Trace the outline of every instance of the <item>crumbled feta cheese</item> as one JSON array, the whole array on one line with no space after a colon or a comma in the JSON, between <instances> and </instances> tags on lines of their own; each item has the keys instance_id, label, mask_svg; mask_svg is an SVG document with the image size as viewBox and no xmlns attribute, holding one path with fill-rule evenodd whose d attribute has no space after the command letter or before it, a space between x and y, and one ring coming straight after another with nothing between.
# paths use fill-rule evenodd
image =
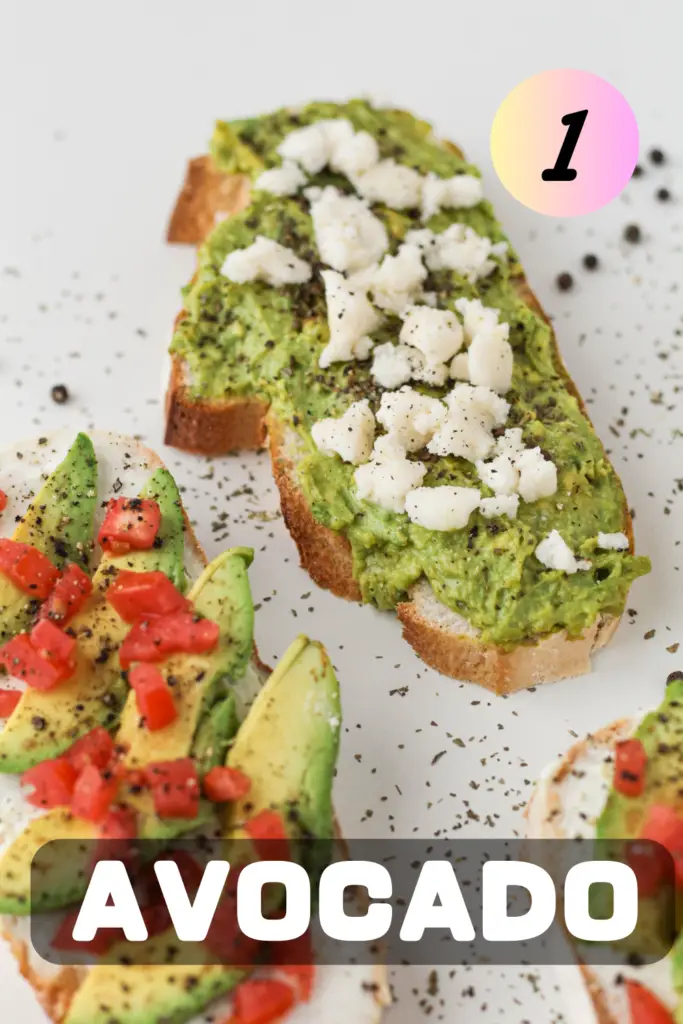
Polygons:
<instances>
[{"instance_id":1,"label":"crumbled feta cheese","mask_svg":"<svg viewBox=\"0 0 683 1024\"><path fill-rule=\"evenodd\" d=\"M627 536L623 532L615 533L610 533L598 532L597 546L602 549L609 550L624 550L629 548L629 541Z\"/></svg>"},{"instance_id":2,"label":"crumbled feta cheese","mask_svg":"<svg viewBox=\"0 0 683 1024\"><path fill-rule=\"evenodd\" d=\"M345 272L357 271L379 261L388 248L388 237L384 225L369 209L366 202L354 196L344 196L335 187L329 186L321 190L308 189L306 195L311 203L311 213L318 250L322 261L338 271Z\"/></svg>"},{"instance_id":3,"label":"crumbled feta cheese","mask_svg":"<svg viewBox=\"0 0 683 1024\"><path fill-rule=\"evenodd\" d=\"M557 530L552 530L544 540L539 543L535 550L535 555L544 566L550 569L560 570L571 575L580 569L584 570L590 568L591 562L577 560L571 550Z\"/></svg>"},{"instance_id":4,"label":"crumbled feta cheese","mask_svg":"<svg viewBox=\"0 0 683 1024\"><path fill-rule=\"evenodd\" d=\"M275 287L290 284L304 283L310 279L312 271L310 265L299 257L290 249L264 236L258 236L253 244L247 248L235 250L227 255L220 272L230 280L237 283L243 283L254 280L262 280Z\"/></svg>"},{"instance_id":5,"label":"crumbled feta cheese","mask_svg":"<svg viewBox=\"0 0 683 1024\"><path fill-rule=\"evenodd\" d=\"M411 521L427 529L441 531L448 531L464 528L467 524L471 514L480 502L480 492L474 488L445 485L434 487L419 487L408 493L405 504L407 513Z\"/></svg>"},{"instance_id":6,"label":"crumbled feta cheese","mask_svg":"<svg viewBox=\"0 0 683 1024\"><path fill-rule=\"evenodd\" d=\"M333 150L353 138L354 132L353 127L347 119L330 119L319 121L291 132L284 138L277 151L283 159L297 163L309 174L317 174L329 163Z\"/></svg>"},{"instance_id":7,"label":"crumbled feta cheese","mask_svg":"<svg viewBox=\"0 0 683 1024\"><path fill-rule=\"evenodd\" d=\"M377 414L377 420L387 431L390 438L408 452L417 451L427 443L446 418L447 412L442 402L438 399L423 395L411 388L405 386L396 392L383 394Z\"/></svg>"},{"instance_id":8,"label":"crumbled feta cheese","mask_svg":"<svg viewBox=\"0 0 683 1024\"><path fill-rule=\"evenodd\" d=\"M306 177L299 167L294 163L285 161L282 166L264 171L254 182L254 188L269 192L276 195L287 196L295 194L306 182Z\"/></svg>"},{"instance_id":9,"label":"crumbled feta cheese","mask_svg":"<svg viewBox=\"0 0 683 1024\"><path fill-rule=\"evenodd\" d=\"M489 237L479 235L470 228L455 222L440 234L435 234L428 229L421 229L408 232L405 239L406 243L418 245L422 250L428 267L433 270L449 269L460 273L471 283L488 276L496 268L496 261L492 257L501 257L507 250L507 242L493 243Z\"/></svg>"},{"instance_id":10,"label":"crumbled feta cheese","mask_svg":"<svg viewBox=\"0 0 683 1024\"><path fill-rule=\"evenodd\" d=\"M398 210L414 208L420 206L422 186L422 176L412 168L396 163L394 159L384 159L362 174L355 176L352 180L358 192L371 203L381 203L392 209Z\"/></svg>"},{"instance_id":11,"label":"crumbled feta cheese","mask_svg":"<svg viewBox=\"0 0 683 1024\"><path fill-rule=\"evenodd\" d=\"M447 419L427 444L427 450L436 455L453 455L465 458L473 462L485 459L490 453L495 443L491 429L504 423L509 411L509 404L493 392L483 387L472 387L466 384L459 384L445 397L448 413Z\"/></svg>"},{"instance_id":12,"label":"crumbled feta cheese","mask_svg":"<svg viewBox=\"0 0 683 1024\"><path fill-rule=\"evenodd\" d=\"M468 359L469 380L474 385L483 386L502 394L506 393L511 388L513 367L513 350L507 339L509 328L507 324L499 324L492 331L482 328L476 333L467 351Z\"/></svg>"},{"instance_id":13,"label":"crumbled feta cheese","mask_svg":"<svg viewBox=\"0 0 683 1024\"><path fill-rule=\"evenodd\" d=\"M507 455L498 455L489 462L477 461L476 466L480 480L498 495L511 495L517 488L519 477L519 473L511 458Z\"/></svg>"},{"instance_id":14,"label":"crumbled feta cheese","mask_svg":"<svg viewBox=\"0 0 683 1024\"><path fill-rule=\"evenodd\" d=\"M426 306L408 306L401 315L403 322L400 334L400 342L412 346L422 352L428 361L435 363L450 360L460 348L464 339L462 327L455 314L451 311L436 309Z\"/></svg>"},{"instance_id":15,"label":"crumbled feta cheese","mask_svg":"<svg viewBox=\"0 0 683 1024\"><path fill-rule=\"evenodd\" d=\"M405 511L405 504L408 493L421 484L427 469L421 462L408 460L400 446L389 435L377 439L372 454L371 460L355 469L354 478L359 499L370 501L389 511L399 513Z\"/></svg>"},{"instance_id":16,"label":"crumbled feta cheese","mask_svg":"<svg viewBox=\"0 0 683 1024\"><path fill-rule=\"evenodd\" d=\"M480 299L459 298L455 302L455 308L463 318L463 324L467 340L471 341L480 330L492 331L498 326L500 310L490 307L485 307Z\"/></svg>"},{"instance_id":17,"label":"crumbled feta cheese","mask_svg":"<svg viewBox=\"0 0 683 1024\"><path fill-rule=\"evenodd\" d=\"M482 499L479 508L483 515L487 518L491 518L504 515L511 519L516 517L519 504L519 496L516 494L506 494Z\"/></svg>"},{"instance_id":18,"label":"crumbled feta cheese","mask_svg":"<svg viewBox=\"0 0 683 1024\"><path fill-rule=\"evenodd\" d=\"M524 450L524 445L522 439L522 428L508 428L497 440L495 450L495 455L508 455L514 458Z\"/></svg>"},{"instance_id":19,"label":"crumbled feta cheese","mask_svg":"<svg viewBox=\"0 0 683 1024\"><path fill-rule=\"evenodd\" d=\"M526 449L519 454L516 459L516 465L520 474L518 488L518 492L525 501L532 502L553 495L557 489L557 470L555 465L552 461L545 459L539 447L531 449Z\"/></svg>"},{"instance_id":20,"label":"crumbled feta cheese","mask_svg":"<svg viewBox=\"0 0 683 1024\"><path fill-rule=\"evenodd\" d=\"M406 306L415 301L421 294L421 287L427 275L427 271L422 262L420 250L415 246L402 244L395 256L386 255L380 265L372 266L353 275L351 282L371 292L376 306L400 314Z\"/></svg>"},{"instance_id":21,"label":"crumbled feta cheese","mask_svg":"<svg viewBox=\"0 0 683 1024\"><path fill-rule=\"evenodd\" d=\"M456 355L451 362L449 370L450 376L454 379L464 381L469 381L469 365L467 352L463 352Z\"/></svg>"},{"instance_id":22,"label":"crumbled feta cheese","mask_svg":"<svg viewBox=\"0 0 683 1024\"><path fill-rule=\"evenodd\" d=\"M439 178L431 172L423 179L422 188L422 214L423 220L427 220L441 208L470 208L478 204L483 198L483 188L481 180L471 175L462 174L446 179Z\"/></svg>"},{"instance_id":23,"label":"crumbled feta cheese","mask_svg":"<svg viewBox=\"0 0 683 1024\"><path fill-rule=\"evenodd\" d=\"M313 424L311 435L318 449L327 455L338 454L344 461L358 465L368 460L372 451L375 428L375 419L366 398L352 404L340 418L327 418Z\"/></svg>"},{"instance_id":24,"label":"crumbled feta cheese","mask_svg":"<svg viewBox=\"0 0 683 1024\"><path fill-rule=\"evenodd\" d=\"M335 271L328 270L321 273L325 289L330 340L320 356L319 367L326 368L335 362L368 358L373 344L369 335L379 324L380 318L364 294L350 289L343 275Z\"/></svg>"},{"instance_id":25,"label":"crumbled feta cheese","mask_svg":"<svg viewBox=\"0 0 683 1024\"><path fill-rule=\"evenodd\" d=\"M356 133L349 139L343 141L334 148L329 162L332 169L344 175L351 180L372 168L379 160L379 150L376 140L367 132L361 131Z\"/></svg>"},{"instance_id":26,"label":"crumbled feta cheese","mask_svg":"<svg viewBox=\"0 0 683 1024\"><path fill-rule=\"evenodd\" d=\"M390 341L376 347L373 352L373 361L370 374L378 385L387 390L394 390L412 379L414 368L414 358L417 351L406 345L395 345Z\"/></svg>"},{"instance_id":27,"label":"crumbled feta cheese","mask_svg":"<svg viewBox=\"0 0 683 1024\"><path fill-rule=\"evenodd\" d=\"M418 350L414 348L414 359L413 380L424 382L434 387L439 387L444 385L448 378L449 372L447 363L431 360L426 357Z\"/></svg>"}]
</instances>

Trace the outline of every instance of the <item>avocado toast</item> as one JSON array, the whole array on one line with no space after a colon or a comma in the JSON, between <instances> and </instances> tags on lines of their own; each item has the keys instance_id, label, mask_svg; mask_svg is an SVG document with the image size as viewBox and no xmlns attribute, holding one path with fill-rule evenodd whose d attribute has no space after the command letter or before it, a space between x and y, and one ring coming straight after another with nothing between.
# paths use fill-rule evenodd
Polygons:
<instances>
[{"instance_id":1,"label":"avocado toast","mask_svg":"<svg viewBox=\"0 0 683 1024\"><path fill-rule=\"evenodd\" d=\"M529 839L557 839L646 840L666 846L674 860L677 889L680 885L680 862L683 855L683 824L681 740L683 733L683 680L680 673L672 673L661 706L644 716L619 720L576 743L562 758L547 767L537 784L526 812ZM638 955L617 966L583 964L578 950L577 957L599 1024L647 1024L651 1021L674 1024L683 1017L683 942L680 934L670 952L660 961L647 964ZM652 876L643 874L641 882Z\"/></svg>"},{"instance_id":2,"label":"avocado toast","mask_svg":"<svg viewBox=\"0 0 683 1024\"><path fill-rule=\"evenodd\" d=\"M479 174L453 145L436 140L429 125L401 111L380 109L358 99L344 104L320 103L216 126L209 156L192 162L169 229L169 240L201 243L197 273L186 289L171 348L173 363L167 398L167 442L187 450L214 453L261 447L268 440L285 518L306 568L319 584L346 598L397 610L405 636L424 660L442 672L506 692L590 670L590 653L612 637L632 580L648 570L648 561L634 556L631 523L624 493L560 358L551 326L528 287L520 265L483 195Z\"/></svg>"},{"instance_id":3,"label":"avocado toast","mask_svg":"<svg viewBox=\"0 0 683 1024\"><path fill-rule=\"evenodd\" d=\"M86 672L81 653L69 667L71 674L43 692L32 686L42 675L0 678L0 689L19 688L24 694L0 730L0 741L28 695L42 698L44 745L33 733L25 744L23 727L11 730L4 746L13 753L12 772L0 763L0 908L2 926L23 971L52 1020L73 1024L154 1024L158 1021L222 1021L249 993L247 970L207 965L122 966L123 950L114 944L104 964L91 968L51 966L34 951L29 938L30 912L65 907L83 897L70 872L55 868L40 891L28 891L28 870L35 849L51 839L138 835L166 842L185 834L231 834L250 825L253 809L283 814L313 834L330 835L334 827L331 793L339 730L339 687L324 649L303 637L294 642L270 678L253 647L253 611L247 573L252 551L238 548L223 552L208 566L187 522L172 479L155 455L128 438L93 436L96 470L94 513L84 545L93 588L81 604L66 611L48 595L43 611L35 609L25 637L34 638L36 621L49 621L80 644L85 615L107 651L106 663L117 668L106 684L108 717L88 719L85 730L74 713L82 681L103 685L96 657ZM347 1006L346 1020L376 1021L385 995L380 969L319 967L308 1001L294 1004L288 1021L338 1020L339 1007ZM43 444L18 446L4 458L3 480L14 519L68 447L61 437ZM159 487L160 474L165 489L157 491L160 514L153 537L148 527L152 509L136 497ZM273 749L273 727L297 721L296 736L284 732L278 749ZM112 505L119 511L125 502L135 513L133 525L112 520ZM248 779L253 808L238 800L235 785ZM54 659L54 648L38 648L39 657Z\"/></svg>"}]
</instances>

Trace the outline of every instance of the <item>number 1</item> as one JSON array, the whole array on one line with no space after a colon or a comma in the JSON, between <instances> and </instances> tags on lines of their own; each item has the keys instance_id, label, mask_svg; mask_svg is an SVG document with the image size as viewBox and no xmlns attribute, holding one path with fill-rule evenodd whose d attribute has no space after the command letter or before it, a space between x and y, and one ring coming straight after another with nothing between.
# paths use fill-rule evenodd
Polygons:
<instances>
[{"instance_id":1,"label":"number 1","mask_svg":"<svg viewBox=\"0 0 683 1024\"><path fill-rule=\"evenodd\" d=\"M564 115L561 120L562 125L569 126L555 163L554 167L542 170L542 181L573 181L577 175L577 171L568 167L573 155L588 113L587 109Z\"/></svg>"}]
</instances>

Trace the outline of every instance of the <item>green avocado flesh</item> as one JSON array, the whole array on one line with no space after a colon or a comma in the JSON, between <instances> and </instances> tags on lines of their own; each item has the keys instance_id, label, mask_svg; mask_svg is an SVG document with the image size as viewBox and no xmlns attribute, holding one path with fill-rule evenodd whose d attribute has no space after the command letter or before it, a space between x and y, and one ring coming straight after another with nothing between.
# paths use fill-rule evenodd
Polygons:
<instances>
[{"instance_id":1,"label":"green avocado flesh","mask_svg":"<svg viewBox=\"0 0 683 1024\"><path fill-rule=\"evenodd\" d=\"M71 561L87 570L93 536L93 518L97 497L97 463L92 443L86 435L79 434L64 459L48 478L25 512L15 529L11 539L17 542L32 545L46 555L59 569ZM35 613L34 602L5 576L0 575L0 645L17 633L28 628Z\"/></svg>"},{"instance_id":2,"label":"green avocado flesh","mask_svg":"<svg viewBox=\"0 0 683 1024\"><path fill-rule=\"evenodd\" d=\"M93 580L93 593L81 612L69 624L78 639L76 668L72 677L50 693L28 688L0 733L0 773L19 773L38 763L63 753L77 739L98 725L112 727L117 721L127 693L127 685L122 675L118 657L118 649L129 628L104 598L110 581L119 570L140 571L161 570L175 581L183 581L184 521L180 498L175 482L166 469L158 469L141 492L142 497L153 498L160 506L162 517L156 545L148 551L135 551L119 556L103 555Z\"/></svg>"},{"instance_id":3,"label":"green avocado flesh","mask_svg":"<svg viewBox=\"0 0 683 1024\"><path fill-rule=\"evenodd\" d=\"M249 792L242 800L226 806L224 818L225 830L231 832L264 809L276 809L302 833L322 839L332 837L333 830L332 786L338 750L341 719L339 686L325 648L301 635L289 648L259 694L238 732L227 758L227 765L245 773L252 780Z\"/></svg>"},{"instance_id":4,"label":"green avocado flesh","mask_svg":"<svg viewBox=\"0 0 683 1024\"><path fill-rule=\"evenodd\" d=\"M131 963L141 952L133 945L123 943L112 948L111 957L119 962L93 967L77 991L62 1024L151 1024L162 1021L166 1024L181 1024L190 1019L212 1000L232 990L246 974L235 968L206 965L190 966L168 962L148 966ZM151 948L145 955L156 962L164 951L171 952L176 941L173 933L163 933L144 945ZM120 962L124 962L128 965L122 970Z\"/></svg>"},{"instance_id":5,"label":"green avocado flesh","mask_svg":"<svg viewBox=\"0 0 683 1024\"><path fill-rule=\"evenodd\" d=\"M297 468L298 479L317 521L347 536L364 601L394 609L415 582L426 576L440 600L478 629L484 642L510 645L564 628L577 636L601 614L620 615L632 580L649 571L649 561L626 552L596 550L597 532L622 532L628 523L624 493L561 362L551 327L521 296L522 271L514 253L487 278L473 285L452 271L431 272L424 288L437 293L439 307L452 309L457 297L480 298L485 305L501 309L501 318L509 323L515 358L508 427L521 427L526 446L540 446L558 468L558 491L553 497L520 505L516 520L500 517L488 520L475 511L466 530L428 531L399 515L357 498L352 466L318 452L311 439L311 426L321 418L341 415L352 402L368 397L375 412L382 395L370 376L370 362L337 363L322 371L317 362L329 338L324 291L307 199L254 191L250 207L218 225L200 250L198 273L185 291L186 313L177 328L171 348L190 368L192 396L199 399L255 395L271 403L279 419L297 433L305 456ZM280 163L276 148L289 131L324 118L344 117L376 138L381 156L445 178L461 172L480 174L452 147L434 140L429 125L403 112L377 109L356 99L346 104L315 103L296 113L283 110L264 117L217 125L212 144L213 159L223 172L255 175ZM273 288L261 282L234 284L219 273L227 253L250 245L258 235L274 238L313 264L313 279L304 285ZM488 202L469 209L439 211L423 225L418 211L396 212L379 205L372 208L388 229L393 254L408 230L425 226L439 233L457 220L496 242L506 240ZM590 557L593 569L569 575L545 569L533 554L537 544L555 528L578 557ZM424 485L476 485L486 497L492 493L478 481L474 465L461 458L428 456ZM397 339L402 322L390 314L373 336L376 343ZM348 192L347 179L326 171L310 179L310 185L332 184ZM413 384L428 394L441 395L446 391Z\"/></svg>"}]
</instances>

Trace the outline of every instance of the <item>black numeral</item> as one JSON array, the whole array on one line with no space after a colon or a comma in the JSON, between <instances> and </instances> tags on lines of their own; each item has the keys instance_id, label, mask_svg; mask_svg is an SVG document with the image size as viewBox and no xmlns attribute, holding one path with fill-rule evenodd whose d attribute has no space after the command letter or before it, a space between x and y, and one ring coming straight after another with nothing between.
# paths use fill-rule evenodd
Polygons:
<instances>
[{"instance_id":1,"label":"black numeral","mask_svg":"<svg viewBox=\"0 0 683 1024\"><path fill-rule=\"evenodd\" d=\"M564 115L561 120L562 124L567 126L567 131L555 163L554 167L543 170L541 178L545 181L573 181L577 175L577 171L568 167L573 155L589 110L582 110Z\"/></svg>"}]
</instances>

